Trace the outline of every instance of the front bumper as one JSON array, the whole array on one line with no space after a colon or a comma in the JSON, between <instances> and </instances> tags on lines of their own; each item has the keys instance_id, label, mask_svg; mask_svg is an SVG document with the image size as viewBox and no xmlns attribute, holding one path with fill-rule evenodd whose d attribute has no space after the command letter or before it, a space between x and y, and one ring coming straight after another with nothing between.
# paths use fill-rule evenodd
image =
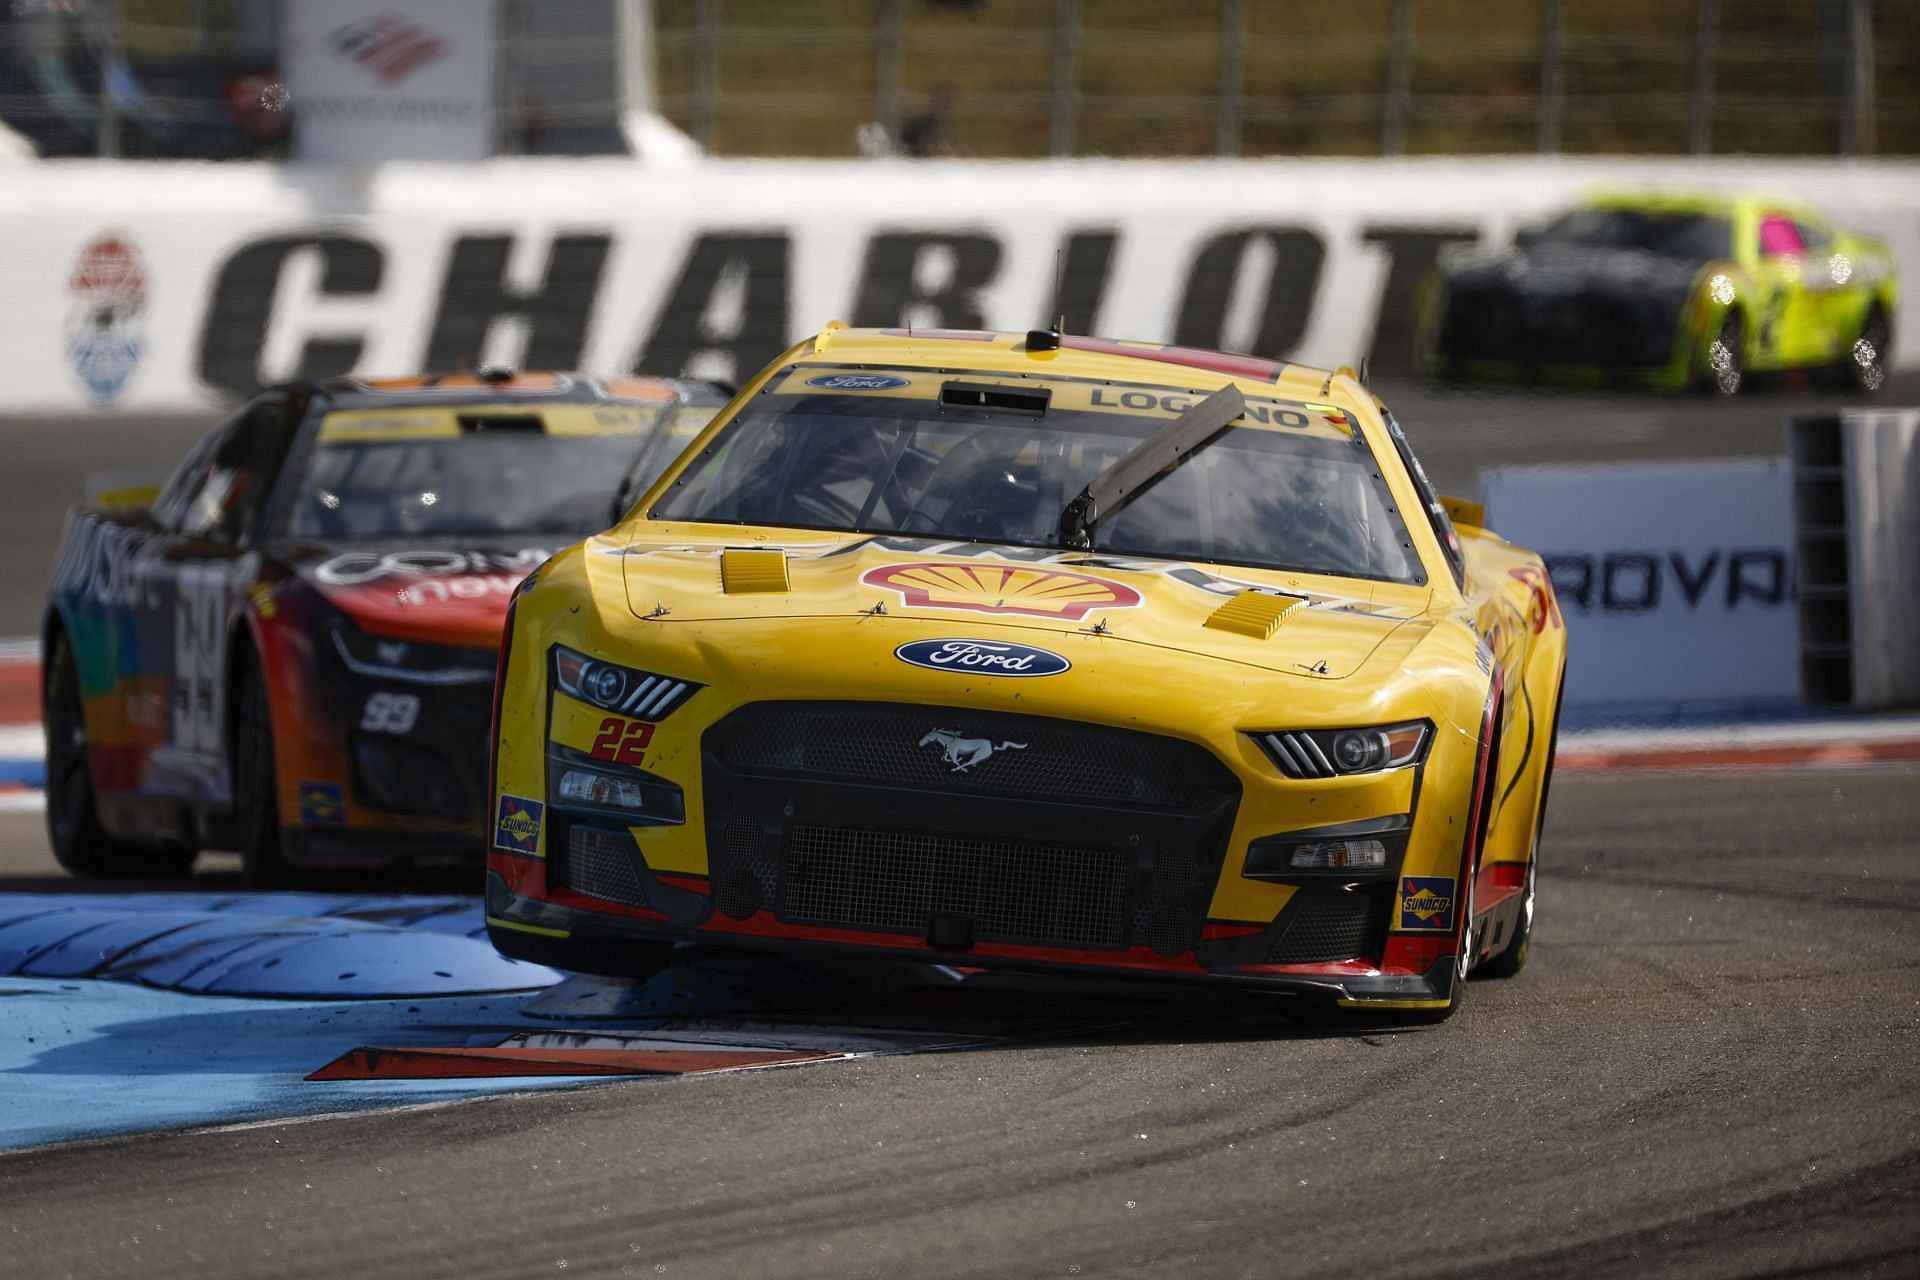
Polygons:
<instances>
[{"instance_id":1,"label":"front bumper","mask_svg":"<svg viewBox=\"0 0 1920 1280\"><path fill-rule=\"evenodd\" d=\"M830 929L704 927L715 923L712 913L699 922L673 920L660 913L586 908L514 893L497 862L486 877L486 911L489 939L504 956L550 966L619 977L645 978L658 970L654 943L686 941L787 951L866 955L876 960L1028 972L1064 977L1098 975L1243 987L1274 992L1350 1009L1396 1011L1445 1009L1452 1001L1455 966L1451 951L1431 958L1420 972L1390 972L1364 961L1293 966L1236 965L1230 948L1202 946L1184 960L1161 958L1145 948L1123 953L1093 953L982 943L965 950L943 950L923 940ZM703 896L677 878L655 879L665 887Z\"/></svg>"}]
</instances>

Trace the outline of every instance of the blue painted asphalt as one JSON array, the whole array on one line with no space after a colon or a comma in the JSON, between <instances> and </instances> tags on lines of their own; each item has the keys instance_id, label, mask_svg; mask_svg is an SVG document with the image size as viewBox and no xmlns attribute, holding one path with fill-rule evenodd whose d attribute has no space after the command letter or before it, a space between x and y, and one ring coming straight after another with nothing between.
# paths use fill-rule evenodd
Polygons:
<instances>
[{"instance_id":1,"label":"blue painted asphalt","mask_svg":"<svg viewBox=\"0 0 1920 1280\"><path fill-rule=\"evenodd\" d=\"M0 1149L139 1132L331 1113L581 1083L576 1078L454 1081L344 1081L308 1084L303 1076L360 1045L491 1045L516 1032L553 1025L519 1013L523 995L364 1001L282 1000L189 995L119 981L0 980Z\"/></svg>"},{"instance_id":2,"label":"blue painted asphalt","mask_svg":"<svg viewBox=\"0 0 1920 1280\"><path fill-rule=\"evenodd\" d=\"M314 999L363 999L387 996L430 997L548 987L563 976L556 971L503 958L488 943L480 904L469 898L381 898L310 894L171 894L133 896L0 894L0 975L52 978L102 977L192 993Z\"/></svg>"},{"instance_id":3,"label":"blue painted asphalt","mask_svg":"<svg viewBox=\"0 0 1920 1280\"><path fill-rule=\"evenodd\" d=\"M553 1024L519 1012L528 993L547 989L565 975L504 959L485 941L482 910L473 898L379 898L333 895L168 893L147 895L0 895L0 1147L265 1117L285 1117L468 1096L510 1088L552 1087L553 1081L350 1081L308 1084L303 1076L350 1049L369 1044L447 1045L494 1044L515 1031Z\"/></svg>"},{"instance_id":4,"label":"blue painted asphalt","mask_svg":"<svg viewBox=\"0 0 1920 1280\"><path fill-rule=\"evenodd\" d=\"M902 1052L988 1038L871 1025L844 1029L796 1010L879 1005L914 986L952 986L959 975L918 966L800 965L776 954L684 948L679 962L641 984L577 976L504 960L486 942L480 905L471 898L162 893L115 896L0 894L0 1149L169 1129L305 1116L604 1081L605 1077L307 1081L306 1075L358 1047L494 1047L506 1042L656 1048L777 1046L833 1053Z\"/></svg>"}]
</instances>

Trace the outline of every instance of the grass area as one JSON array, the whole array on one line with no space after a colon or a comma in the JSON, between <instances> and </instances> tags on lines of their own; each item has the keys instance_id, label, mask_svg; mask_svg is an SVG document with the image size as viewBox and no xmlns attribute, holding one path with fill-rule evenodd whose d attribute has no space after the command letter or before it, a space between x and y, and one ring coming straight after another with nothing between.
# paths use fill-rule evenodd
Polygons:
<instances>
[{"instance_id":1,"label":"grass area","mask_svg":"<svg viewBox=\"0 0 1920 1280\"><path fill-rule=\"evenodd\" d=\"M1224 51L1239 65L1238 130L1242 154L1378 154L1391 104L1394 3L1385 0L982 0L970 6L903 0L656 0L660 90L667 115L724 154L849 155L862 122L898 123L922 109L937 85L955 90L952 137L966 153L984 156L1048 155L1058 113L1074 154L1205 155L1215 151ZM1543 50L1548 0L1415 0L1405 86L1403 144L1408 153L1533 151L1541 137ZM1564 19L1560 149L1576 153L1686 152L1691 137L1699 26L1695 0L1559 0ZM1720 26L1713 59L1712 151L1767 154L1832 154L1838 145L1845 84L1845 0L1717 0ZM1877 147L1882 154L1920 154L1920 0L1879 0L1874 4ZM1243 32L1230 44L1222 39L1222 14L1240 12ZM1062 57L1060 16L1078 10L1067 57ZM697 25L703 11L715 19L710 34Z\"/></svg>"}]
</instances>

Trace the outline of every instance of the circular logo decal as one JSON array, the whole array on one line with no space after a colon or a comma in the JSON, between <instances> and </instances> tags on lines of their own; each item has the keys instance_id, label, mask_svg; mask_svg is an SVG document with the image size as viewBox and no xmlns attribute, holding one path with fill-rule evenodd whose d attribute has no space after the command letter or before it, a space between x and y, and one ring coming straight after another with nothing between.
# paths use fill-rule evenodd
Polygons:
<instances>
[{"instance_id":1,"label":"circular logo decal","mask_svg":"<svg viewBox=\"0 0 1920 1280\"><path fill-rule=\"evenodd\" d=\"M909 379L876 374L842 373L808 379L806 385L831 390L868 391L880 391L904 388L910 385Z\"/></svg>"},{"instance_id":2,"label":"circular logo decal","mask_svg":"<svg viewBox=\"0 0 1920 1280\"><path fill-rule=\"evenodd\" d=\"M113 403L138 367L144 347L148 287L143 260L130 241L114 234L103 234L87 245L68 277L70 304L66 326L66 349L71 366L96 406Z\"/></svg>"},{"instance_id":3,"label":"circular logo decal","mask_svg":"<svg viewBox=\"0 0 1920 1280\"><path fill-rule=\"evenodd\" d=\"M936 639L911 642L895 649L896 657L909 664L928 669L1016 677L1035 677L1055 675L1069 670L1072 664L1063 656L1024 644L956 639Z\"/></svg>"}]
</instances>

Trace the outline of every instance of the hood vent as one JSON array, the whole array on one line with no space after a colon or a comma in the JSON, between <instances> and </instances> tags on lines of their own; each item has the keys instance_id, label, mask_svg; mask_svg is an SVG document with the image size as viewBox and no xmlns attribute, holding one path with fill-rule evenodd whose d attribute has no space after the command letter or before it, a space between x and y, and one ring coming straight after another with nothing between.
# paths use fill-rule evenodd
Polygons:
<instances>
[{"instance_id":1,"label":"hood vent","mask_svg":"<svg viewBox=\"0 0 1920 1280\"><path fill-rule=\"evenodd\" d=\"M1306 601L1297 597L1247 590L1229 600L1206 619L1204 626L1264 640L1269 638L1288 615L1306 605Z\"/></svg>"},{"instance_id":2,"label":"hood vent","mask_svg":"<svg viewBox=\"0 0 1920 1280\"><path fill-rule=\"evenodd\" d=\"M759 593L783 593L789 590L787 559L783 550L771 549L728 548L721 555L721 572L723 589L726 594Z\"/></svg>"}]
</instances>

